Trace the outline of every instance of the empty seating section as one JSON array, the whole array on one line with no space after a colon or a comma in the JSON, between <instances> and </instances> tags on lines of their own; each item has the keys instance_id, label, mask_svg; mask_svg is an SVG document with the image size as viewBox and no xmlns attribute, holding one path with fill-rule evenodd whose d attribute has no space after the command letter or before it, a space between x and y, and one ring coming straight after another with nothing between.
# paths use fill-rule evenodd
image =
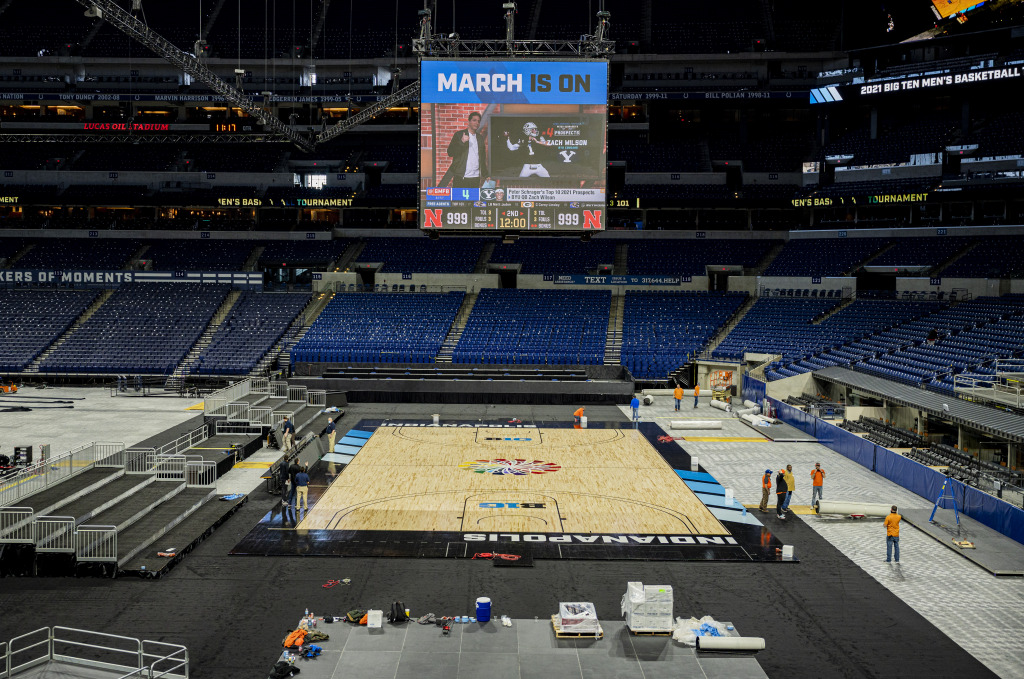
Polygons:
<instances>
[{"instance_id":1,"label":"empty seating section","mask_svg":"<svg viewBox=\"0 0 1024 679\"><path fill-rule=\"evenodd\" d=\"M977 245L969 250L940 272L943 277L952 278L959 277L1020 278L1024 277L1024 257L1021 257L1020 248L1023 236L987 236L979 239Z\"/></svg>"},{"instance_id":2,"label":"empty seating section","mask_svg":"<svg viewBox=\"0 0 1024 679\"><path fill-rule=\"evenodd\" d=\"M29 269L43 268L52 269L117 270L125 266L131 256L139 247L139 242L133 240L115 239L103 239L101 246L96 239L76 239L55 238L37 240L31 249L16 262L18 268Z\"/></svg>"},{"instance_id":3,"label":"empty seating section","mask_svg":"<svg viewBox=\"0 0 1024 679\"><path fill-rule=\"evenodd\" d=\"M0 289L0 318L4 319L0 327L0 371L21 371L35 359L54 341L71 326L75 319L83 313L98 293L94 291L75 291L53 290L40 291Z\"/></svg>"},{"instance_id":4,"label":"empty seating section","mask_svg":"<svg viewBox=\"0 0 1024 679\"><path fill-rule=\"evenodd\" d=\"M383 262L382 273L472 273L479 258L486 239L480 238L450 238L435 240L423 237L393 237L367 238L365 246L356 260L364 263Z\"/></svg>"},{"instance_id":5,"label":"empty seating section","mask_svg":"<svg viewBox=\"0 0 1024 679\"><path fill-rule=\"evenodd\" d=\"M309 295L302 293L264 293L247 291L242 293L211 339L210 344L201 353L192 369L192 373L209 374L248 374L281 337L309 300Z\"/></svg>"},{"instance_id":6,"label":"empty seating section","mask_svg":"<svg viewBox=\"0 0 1024 679\"><path fill-rule=\"evenodd\" d=\"M954 136L960 119L940 118L923 119L906 122L883 121L879 123L876 138L872 139L867 128L854 129L824 147L820 158L823 162L827 155L852 154L854 166L900 162L907 162L912 154L933 153L941 152L947 144L954 143Z\"/></svg>"},{"instance_id":7,"label":"empty seating section","mask_svg":"<svg viewBox=\"0 0 1024 679\"><path fill-rule=\"evenodd\" d=\"M721 265L741 265L746 268L754 268L776 241L764 239L702 240L659 239L655 240L628 240L627 265L629 274L664 275L706 275L708 266Z\"/></svg>"},{"instance_id":8,"label":"empty seating section","mask_svg":"<svg viewBox=\"0 0 1024 679\"><path fill-rule=\"evenodd\" d=\"M926 265L934 267L946 261L959 251L965 248L974 241L971 237L948 237L924 238L907 238L891 239L896 245L867 263L873 266L919 266Z\"/></svg>"},{"instance_id":9,"label":"empty seating section","mask_svg":"<svg viewBox=\"0 0 1024 679\"><path fill-rule=\"evenodd\" d=\"M318 267L318 270L325 269L336 261L344 252L350 243L350 239L335 239L329 240L273 241L267 243L259 258L259 265L263 267L290 266Z\"/></svg>"},{"instance_id":10,"label":"empty seating section","mask_svg":"<svg viewBox=\"0 0 1024 679\"><path fill-rule=\"evenodd\" d=\"M453 363L575 365L599 364L603 362L611 299L610 291L572 290L486 289L481 291L463 332L453 352Z\"/></svg>"},{"instance_id":11,"label":"empty seating section","mask_svg":"<svg viewBox=\"0 0 1024 679\"><path fill-rule=\"evenodd\" d=\"M772 298L760 298L747 312L739 323L713 352L713 357L727 359L741 359L745 352L782 354L784 358L799 356L819 346L817 327L811 325L811 321L837 305L840 300L813 298L790 299Z\"/></svg>"},{"instance_id":12,"label":"empty seating section","mask_svg":"<svg viewBox=\"0 0 1024 679\"><path fill-rule=\"evenodd\" d=\"M859 355L848 345L894 325L929 314L943 305L932 301L891 301L868 299L859 299L804 331L809 350L818 352L811 356L806 355L794 361L771 367L765 373L769 379L777 379L836 365L848 365L858 359Z\"/></svg>"},{"instance_id":13,"label":"empty seating section","mask_svg":"<svg viewBox=\"0 0 1024 679\"><path fill-rule=\"evenodd\" d=\"M76 330L41 363L40 372L170 374L198 339L228 292L228 285L188 283L130 283L122 286L83 324Z\"/></svg>"},{"instance_id":14,"label":"empty seating section","mask_svg":"<svg viewBox=\"0 0 1024 679\"><path fill-rule=\"evenodd\" d=\"M608 239L596 239L588 243L581 243L578 238L538 238L534 239L521 239L513 244L500 244L496 245L489 261L497 264L522 263L521 274L546 274L567 275L591 273L601 265L613 265L615 258L616 241Z\"/></svg>"},{"instance_id":15,"label":"empty seating section","mask_svg":"<svg viewBox=\"0 0 1024 679\"><path fill-rule=\"evenodd\" d=\"M421 293L413 295L397 293L351 293L336 295L306 334L291 351L291 362L344 362L365 363L384 362L421 363L433 361L460 308L465 293L460 291L439 294Z\"/></svg>"},{"instance_id":16,"label":"empty seating section","mask_svg":"<svg viewBox=\"0 0 1024 679\"><path fill-rule=\"evenodd\" d=\"M764 272L764 276L840 276L852 271L860 263L866 260L888 243L888 239L874 238L861 238L823 239L790 239Z\"/></svg>"},{"instance_id":17,"label":"empty seating section","mask_svg":"<svg viewBox=\"0 0 1024 679\"><path fill-rule=\"evenodd\" d=\"M963 372L994 373L990 365L996 358L1018 356L1024 348L1024 297L1010 295L1001 297L981 297L942 309L928 316L904 324L873 337L862 360L850 367L908 384L924 384L937 391L953 393L953 375ZM928 337L932 330L938 331L938 339L929 344Z\"/></svg>"},{"instance_id":18,"label":"empty seating section","mask_svg":"<svg viewBox=\"0 0 1024 679\"><path fill-rule=\"evenodd\" d=\"M627 291L624 304L621 356L621 364L628 368L634 377L640 379L665 379L669 373L683 365L703 348L711 337L735 312L747 297L746 293L664 292Z\"/></svg>"},{"instance_id":19,"label":"empty seating section","mask_svg":"<svg viewBox=\"0 0 1024 679\"><path fill-rule=\"evenodd\" d=\"M158 240L151 243L140 259L152 261L152 269L163 271L191 270L196 271L241 271L254 246L252 241L240 240Z\"/></svg>"}]
</instances>

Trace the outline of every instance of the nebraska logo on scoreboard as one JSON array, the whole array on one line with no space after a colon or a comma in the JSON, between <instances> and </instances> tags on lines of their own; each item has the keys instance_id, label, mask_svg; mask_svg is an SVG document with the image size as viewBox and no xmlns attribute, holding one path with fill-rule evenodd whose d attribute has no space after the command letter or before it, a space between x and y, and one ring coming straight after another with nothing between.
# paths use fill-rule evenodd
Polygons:
<instances>
[{"instance_id":1,"label":"nebraska logo on scoreboard","mask_svg":"<svg viewBox=\"0 0 1024 679\"><path fill-rule=\"evenodd\" d=\"M603 60L554 61L452 60L424 59L421 63L421 150L419 203L422 229L491 229L589 231L604 230L607 162L607 62Z\"/></svg>"}]
</instances>

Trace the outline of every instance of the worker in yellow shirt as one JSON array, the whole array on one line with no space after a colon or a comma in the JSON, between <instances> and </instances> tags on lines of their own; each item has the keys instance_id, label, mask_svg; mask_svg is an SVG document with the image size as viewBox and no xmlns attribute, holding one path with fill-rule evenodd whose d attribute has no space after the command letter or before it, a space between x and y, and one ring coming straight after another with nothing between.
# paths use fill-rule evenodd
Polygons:
<instances>
[{"instance_id":1,"label":"worker in yellow shirt","mask_svg":"<svg viewBox=\"0 0 1024 679\"><path fill-rule=\"evenodd\" d=\"M899 563L900 559L899 540L899 525L902 517L897 512L897 505L891 506L891 513L885 518L884 523L887 531L886 548L887 555L886 562L891 562L894 548L895 550L895 562Z\"/></svg>"},{"instance_id":2,"label":"worker in yellow shirt","mask_svg":"<svg viewBox=\"0 0 1024 679\"><path fill-rule=\"evenodd\" d=\"M684 391L682 387L677 384L675 388L673 393L675 401L675 411L680 411L681 401L684 396Z\"/></svg>"},{"instance_id":3,"label":"worker in yellow shirt","mask_svg":"<svg viewBox=\"0 0 1024 679\"><path fill-rule=\"evenodd\" d=\"M700 390L699 385L700 384L695 384L694 389L694 406L695 410L698 406L698 399Z\"/></svg>"}]
</instances>

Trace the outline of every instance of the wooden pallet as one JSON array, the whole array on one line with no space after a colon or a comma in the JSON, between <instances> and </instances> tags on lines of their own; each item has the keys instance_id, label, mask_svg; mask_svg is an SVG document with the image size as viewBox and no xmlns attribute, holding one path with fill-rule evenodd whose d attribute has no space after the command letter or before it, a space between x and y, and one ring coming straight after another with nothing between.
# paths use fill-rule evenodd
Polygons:
<instances>
[{"instance_id":1,"label":"wooden pallet","mask_svg":"<svg viewBox=\"0 0 1024 679\"><path fill-rule=\"evenodd\" d=\"M556 638L563 639L589 639L593 638L598 639L603 638L603 629L599 624L597 634L587 633L579 633L564 631L560 627L557 614L552 614L551 619Z\"/></svg>"},{"instance_id":2,"label":"wooden pallet","mask_svg":"<svg viewBox=\"0 0 1024 679\"><path fill-rule=\"evenodd\" d=\"M630 629L630 631L633 635L640 636L671 636L673 633L672 629L668 631L662 630L638 630Z\"/></svg>"}]
</instances>

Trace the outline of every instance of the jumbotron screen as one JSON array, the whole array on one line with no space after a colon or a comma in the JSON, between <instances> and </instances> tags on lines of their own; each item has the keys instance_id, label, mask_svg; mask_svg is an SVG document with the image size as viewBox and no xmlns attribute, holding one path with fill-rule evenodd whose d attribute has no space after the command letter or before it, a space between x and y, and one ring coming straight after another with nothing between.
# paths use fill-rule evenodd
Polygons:
<instances>
[{"instance_id":1,"label":"jumbotron screen","mask_svg":"<svg viewBox=\"0 0 1024 679\"><path fill-rule=\"evenodd\" d=\"M424 229L465 230L570 231L604 231L606 210L607 61L562 61L438 60L424 59L421 63L419 225Z\"/></svg>"}]
</instances>

